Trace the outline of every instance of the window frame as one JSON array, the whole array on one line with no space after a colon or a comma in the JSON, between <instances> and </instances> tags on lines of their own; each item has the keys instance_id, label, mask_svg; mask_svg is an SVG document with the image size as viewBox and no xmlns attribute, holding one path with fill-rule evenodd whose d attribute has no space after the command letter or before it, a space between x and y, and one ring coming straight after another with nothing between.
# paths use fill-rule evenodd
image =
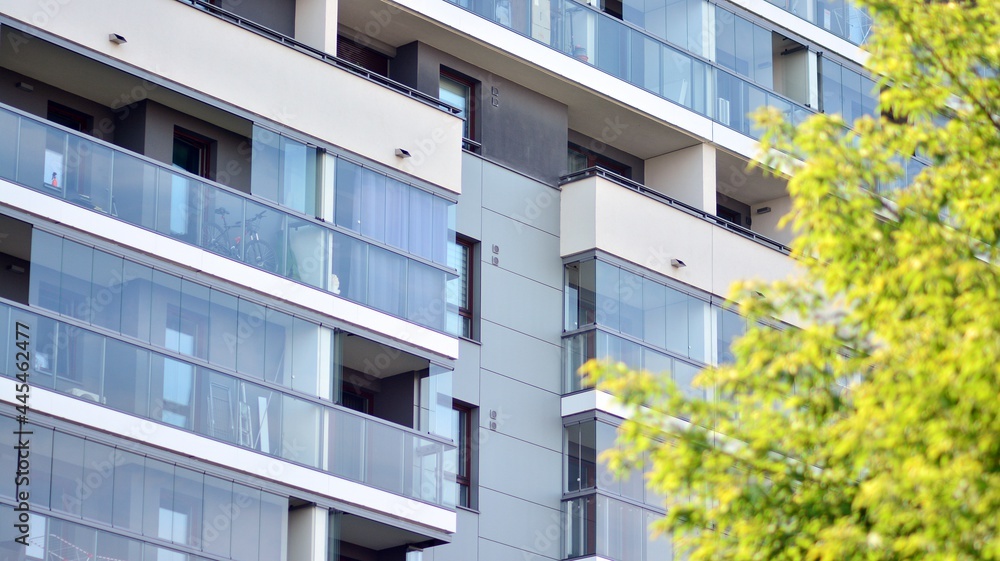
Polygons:
<instances>
[{"instance_id":1,"label":"window frame","mask_svg":"<svg viewBox=\"0 0 1000 561\"><path fill-rule=\"evenodd\" d=\"M468 238L462 237L456 237L456 243L465 254L465 264L464 271L459 271L460 280L464 274L465 280L465 302L459 302L459 307L458 311L462 327L462 336L471 339L475 339L474 321L475 297L473 293L475 247L476 242Z\"/></svg>"},{"instance_id":2,"label":"window frame","mask_svg":"<svg viewBox=\"0 0 1000 561\"><path fill-rule=\"evenodd\" d=\"M476 124L478 113L476 100L477 98L477 82L468 77L448 68L441 66L439 73L439 91L438 96L440 99L440 85L442 80L446 79L459 85L465 88L466 94L466 107L465 126L463 132L463 138L474 141L478 141L478 128Z\"/></svg>"},{"instance_id":3,"label":"window frame","mask_svg":"<svg viewBox=\"0 0 1000 561\"><path fill-rule=\"evenodd\" d=\"M474 407L453 399L452 408L453 412L458 415L458 434L454 435L458 458L455 480L459 488L457 506L472 509L474 503L472 491L472 457L473 453L472 442L472 423Z\"/></svg>"}]
</instances>

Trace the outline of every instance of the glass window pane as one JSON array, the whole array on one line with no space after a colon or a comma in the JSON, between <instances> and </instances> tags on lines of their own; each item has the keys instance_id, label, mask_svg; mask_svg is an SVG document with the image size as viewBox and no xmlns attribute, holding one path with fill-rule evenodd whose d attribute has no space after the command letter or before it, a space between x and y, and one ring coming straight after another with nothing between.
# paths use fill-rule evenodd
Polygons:
<instances>
[{"instance_id":1,"label":"glass window pane","mask_svg":"<svg viewBox=\"0 0 1000 561\"><path fill-rule=\"evenodd\" d=\"M566 265L566 313L565 330L574 330L594 323L596 316L596 260L589 260L578 263Z\"/></svg>"},{"instance_id":2,"label":"glass window pane","mask_svg":"<svg viewBox=\"0 0 1000 561\"><path fill-rule=\"evenodd\" d=\"M278 194L280 185L280 152L279 147L280 135L272 131L253 125L251 172L251 193L271 201L279 202Z\"/></svg>"},{"instance_id":3,"label":"glass window pane","mask_svg":"<svg viewBox=\"0 0 1000 561\"><path fill-rule=\"evenodd\" d=\"M735 45L739 47L733 51L735 56L735 65L733 68L739 75L753 79L755 78L753 64L753 54L754 43L753 24L743 18L737 16L734 17L735 27Z\"/></svg>"},{"instance_id":4,"label":"glass window pane","mask_svg":"<svg viewBox=\"0 0 1000 561\"><path fill-rule=\"evenodd\" d=\"M208 361L209 356L209 331L210 289L206 286L184 279L182 283L179 316L178 352Z\"/></svg>"},{"instance_id":5,"label":"glass window pane","mask_svg":"<svg viewBox=\"0 0 1000 561\"><path fill-rule=\"evenodd\" d=\"M699 368L678 360L674 362L674 379L679 389L686 397L694 399L706 399L707 393L704 388L694 386L693 381L696 376L700 372Z\"/></svg>"},{"instance_id":6,"label":"glass window pane","mask_svg":"<svg viewBox=\"0 0 1000 561\"><path fill-rule=\"evenodd\" d=\"M861 75L845 68L842 75L843 83L843 108L845 121L849 124L859 117L863 114L861 85L862 87Z\"/></svg>"},{"instance_id":7,"label":"glass window pane","mask_svg":"<svg viewBox=\"0 0 1000 561\"><path fill-rule=\"evenodd\" d=\"M62 273L59 313L90 323L92 319L92 312L89 300L91 292L94 248L68 240L63 239L63 247L61 269Z\"/></svg>"},{"instance_id":8,"label":"glass window pane","mask_svg":"<svg viewBox=\"0 0 1000 561\"><path fill-rule=\"evenodd\" d=\"M36 228L32 230L31 251L31 268L29 278L29 304L54 311L59 311L62 261L62 238Z\"/></svg>"},{"instance_id":9,"label":"glass window pane","mask_svg":"<svg viewBox=\"0 0 1000 561\"><path fill-rule=\"evenodd\" d=\"M114 472L113 523L117 527L126 529L136 532L141 532L143 525L144 475L144 465L142 457L134 453L118 450L119 455Z\"/></svg>"},{"instance_id":10,"label":"glass window pane","mask_svg":"<svg viewBox=\"0 0 1000 561\"><path fill-rule=\"evenodd\" d=\"M85 441L81 498L83 499L82 514L84 518L101 522L110 525L112 521L113 495L113 475L117 451L112 447L90 441Z\"/></svg>"},{"instance_id":11,"label":"glass window pane","mask_svg":"<svg viewBox=\"0 0 1000 561\"><path fill-rule=\"evenodd\" d=\"M14 142L4 143L3 149L0 149L0 177L13 180L15 175L17 152ZM5 110L0 110L0 135L8 139L14 140L18 138L19 117L12 113Z\"/></svg>"},{"instance_id":12,"label":"glass window pane","mask_svg":"<svg viewBox=\"0 0 1000 561\"><path fill-rule=\"evenodd\" d=\"M442 271L415 261L408 261L407 266L406 288L407 296L406 306L407 310L407 318L420 324L440 330L444 330L447 309L446 300L447 274ZM451 311L457 314L457 309Z\"/></svg>"},{"instance_id":13,"label":"glass window pane","mask_svg":"<svg viewBox=\"0 0 1000 561\"><path fill-rule=\"evenodd\" d=\"M642 304L643 340L660 348L666 348L666 287L649 279L643 279Z\"/></svg>"},{"instance_id":14,"label":"glass window pane","mask_svg":"<svg viewBox=\"0 0 1000 561\"><path fill-rule=\"evenodd\" d=\"M94 324L116 332L120 332L121 326L121 303L124 260L120 257L110 255L102 251L94 251L93 282L91 297L91 304Z\"/></svg>"},{"instance_id":15,"label":"glass window pane","mask_svg":"<svg viewBox=\"0 0 1000 561\"><path fill-rule=\"evenodd\" d=\"M147 536L160 538L169 541L173 539L173 491L174 465L147 458L145 461L142 518L142 533Z\"/></svg>"},{"instance_id":16,"label":"glass window pane","mask_svg":"<svg viewBox=\"0 0 1000 561\"><path fill-rule=\"evenodd\" d=\"M65 183L65 192L67 200L90 209L107 214L110 213L111 175L112 150L88 139L69 134Z\"/></svg>"},{"instance_id":17,"label":"glass window pane","mask_svg":"<svg viewBox=\"0 0 1000 561\"><path fill-rule=\"evenodd\" d=\"M665 286L665 303L664 307L665 313L666 341L665 349L683 356L688 356L689 325L688 306L689 297L685 294Z\"/></svg>"},{"instance_id":18,"label":"glass window pane","mask_svg":"<svg viewBox=\"0 0 1000 561\"><path fill-rule=\"evenodd\" d=\"M266 331L265 324L266 312L265 308L247 300L240 298L238 305L237 345L237 370L241 373L258 378L263 378L264 372L264 354L266 346Z\"/></svg>"},{"instance_id":19,"label":"glass window pane","mask_svg":"<svg viewBox=\"0 0 1000 561\"><path fill-rule=\"evenodd\" d=\"M94 402L101 402L101 396L104 355L104 337L96 334L63 324L60 328L60 341L65 345L60 351L57 360L57 376L55 389L73 396Z\"/></svg>"},{"instance_id":20,"label":"glass window pane","mask_svg":"<svg viewBox=\"0 0 1000 561\"><path fill-rule=\"evenodd\" d=\"M619 288L620 314L620 332L642 339L643 335L644 314L643 309L643 292L644 280L641 276L625 271L621 271Z\"/></svg>"},{"instance_id":21,"label":"glass window pane","mask_svg":"<svg viewBox=\"0 0 1000 561\"><path fill-rule=\"evenodd\" d=\"M94 559L102 561L133 560L142 559L142 542L113 534L109 532L99 531L97 537L97 550Z\"/></svg>"},{"instance_id":22,"label":"glass window pane","mask_svg":"<svg viewBox=\"0 0 1000 561\"><path fill-rule=\"evenodd\" d=\"M711 308L708 303L693 297L689 297L688 309L689 315L688 323L689 327L688 352L687 356L695 360L707 363L709 361L710 321Z\"/></svg>"},{"instance_id":23,"label":"glass window pane","mask_svg":"<svg viewBox=\"0 0 1000 561\"><path fill-rule=\"evenodd\" d=\"M327 247L327 241L332 233L324 228L306 221L290 218L288 224L287 249L284 256L285 262L285 276L320 289L330 289L326 284L326 278L329 267L326 261L329 251Z\"/></svg>"},{"instance_id":24,"label":"glass window pane","mask_svg":"<svg viewBox=\"0 0 1000 561\"><path fill-rule=\"evenodd\" d=\"M617 437L617 429L615 426L601 422L596 422L596 456L598 464L597 486L601 489L604 489L616 494L620 493L620 484L619 480L609 468L607 461L601 459L601 455L607 450L614 449Z\"/></svg>"},{"instance_id":25,"label":"glass window pane","mask_svg":"<svg viewBox=\"0 0 1000 561\"><path fill-rule=\"evenodd\" d=\"M241 409L238 396L237 380L230 376L202 368L199 378L200 386L197 392L198 405L195 409L198 419L196 432L231 443L238 443L238 422L244 422L238 415L237 411Z\"/></svg>"},{"instance_id":26,"label":"glass window pane","mask_svg":"<svg viewBox=\"0 0 1000 561\"><path fill-rule=\"evenodd\" d=\"M155 221L157 168L153 165L140 159L121 152L115 152L113 158L113 191L112 214L129 223L138 225L150 229L155 229Z\"/></svg>"},{"instance_id":27,"label":"glass window pane","mask_svg":"<svg viewBox=\"0 0 1000 561\"><path fill-rule=\"evenodd\" d=\"M282 424L282 403L281 394L272 390L250 383L240 382L239 406L240 410L239 417L237 421L239 444L268 454L278 455L281 450Z\"/></svg>"},{"instance_id":28,"label":"glass window pane","mask_svg":"<svg viewBox=\"0 0 1000 561\"><path fill-rule=\"evenodd\" d=\"M19 425L14 418L0 415L0 470L10 475L6 477L0 478L0 496L10 499L14 499L16 495L15 481L18 477L14 474L18 471L18 455L19 451L16 447L20 437L13 432L19 430ZM30 439L32 435L25 435ZM0 332L0 336L6 335ZM26 426L26 430L32 430ZM30 440L28 445L32 446Z\"/></svg>"},{"instance_id":29,"label":"glass window pane","mask_svg":"<svg viewBox=\"0 0 1000 561\"><path fill-rule=\"evenodd\" d=\"M108 339L105 346L106 359L105 364L103 398L106 405L117 410L145 417L148 413L147 405L149 386L149 354L146 350L112 339Z\"/></svg>"},{"instance_id":30,"label":"glass window pane","mask_svg":"<svg viewBox=\"0 0 1000 561\"><path fill-rule=\"evenodd\" d=\"M284 497L265 492L261 492L259 543L260 559L265 560L277 560L282 558L283 546L286 542L286 534L288 510L288 500Z\"/></svg>"},{"instance_id":31,"label":"glass window pane","mask_svg":"<svg viewBox=\"0 0 1000 561\"><path fill-rule=\"evenodd\" d=\"M202 531L203 483L204 474L180 467L176 467L174 477L173 504L171 508L172 525L171 538L173 542L192 546L200 547L200 538Z\"/></svg>"},{"instance_id":32,"label":"glass window pane","mask_svg":"<svg viewBox=\"0 0 1000 561\"><path fill-rule=\"evenodd\" d=\"M46 508L57 509L51 504L53 473L53 452L54 430L36 426L31 428L34 432L31 444L31 458L30 462L31 478L30 487L31 503ZM61 494L55 502L61 503Z\"/></svg>"},{"instance_id":33,"label":"glass window pane","mask_svg":"<svg viewBox=\"0 0 1000 561\"><path fill-rule=\"evenodd\" d=\"M597 294L596 309L597 323L615 330L619 329L619 310L620 306L619 297L619 268L604 262L598 261L596 265L596 289Z\"/></svg>"},{"instance_id":34,"label":"glass window pane","mask_svg":"<svg viewBox=\"0 0 1000 561\"><path fill-rule=\"evenodd\" d=\"M316 207L316 150L300 142L281 136L282 191L280 203L284 206L309 215L315 215Z\"/></svg>"},{"instance_id":35,"label":"glass window pane","mask_svg":"<svg viewBox=\"0 0 1000 561\"><path fill-rule=\"evenodd\" d=\"M754 38L753 55L753 65L752 69L755 82L768 89L773 89L773 65L772 58L773 54L772 43L772 35L770 31L764 28L754 25L753 40Z\"/></svg>"},{"instance_id":36,"label":"glass window pane","mask_svg":"<svg viewBox=\"0 0 1000 561\"><path fill-rule=\"evenodd\" d=\"M736 50L735 46L736 32L736 23L737 17L732 13L717 6L715 10L716 23L715 28L715 43L716 47L715 60L721 66L734 70L736 69Z\"/></svg>"},{"instance_id":37,"label":"glass window pane","mask_svg":"<svg viewBox=\"0 0 1000 561\"><path fill-rule=\"evenodd\" d=\"M732 363L735 359L732 353L731 347L734 341L745 333L746 325L745 319L735 312L718 307L717 312L718 327L717 325L718 335L717 348L719 364Z\"/></svg>"},{"instance_id":38,"label":"glass window pane","mask_svg":"<svg viewBox=\"0 0 1000 561\"><path fill-rule=\"evenodd\" d=\"M330 283L330 291L352 301L363 303L367 302L367 260L368 244L343 234L335 233L333 237L333 272Z\"/></svg>"},{"instance_id":39,"label":"glass window pane","mask_svg":"<svg viewBox=\"0 0 1000 561\"><path fill-rule=\"evenodd\" d=\"M191 364L158 354L151 353L150 399L150 416L154 419L188 430L193 429L193 394L195 386L195 367Z\"/></svg>"},{"instance_id":40,"label":"glass window pane","mask_svg":"<svg viewBox=\"0 0 1000 561\"><path fill-rule=\"evenodd\" d=\"M258 539L252 539L260 535L260 490L238 484L234 484L234 496L233 503L240 509L239 516L234 516L232 520L232 534L234 538L232 542L231 554L234 559L253 561L260 559Z\"/></svg>"},{"instance_id":41,"label":"glass window pane","mask_svg":"<svg viewBox=\"0 0 1000 561\"><path fill-rule=\"evenodd\" d=\"M361 172L361 214L360 218L362 235L380 241L385 241L386 214L386 202L385 175L366 169Z\"/></svg>"},{"instance_id":42,"label":"glass window pane","mask_svg":"<svg viewBox=\"0 0 1000 561\"><path fill-rule=\"evenodd\" d=\"M409 252L427 259L432 259L434 251L434 222L433 218L434 196L422 190L410 188L409 207L410 212L408 221L409 227Z\"/></svg>"},{"instance_id":43,"label":"glass window pane","mask_svg":"<svg viewBox=\"0 0 1000 561\"><path fill-rule=\"evenodd\" d=\"M407 243L409 208L409 193L411 186L388 177L385 184L385 243L394 247L405 250L407 249Z\"/></svg>"},{"instance_id":44,"label":"glass window pane","mask_svg":"<svg viewBox=\"0 0 1000 561\"><path fill-rule=\"evenodd\" d=\"M264 365L264 379L285 386L290 386L290 377L291 367L294 356L290 351L293 319L291 315L269 308L266 311Z\"/></svg>"},{"instance_id":45,"label":"glass window pane","mask_svg":"<svg viewBox=\"0 0 1000 561\"><path fill-rule=\"evenodd\" d=\"M402 256L377 247L370 247L368 254L369 261L368 280L368 291L367 304L373 307L399 317L404 316L405 292L401 288L407 286L406 279L406 259Z\"/></svg>"},{"instance_id":46,"label":"glass window pane","mask_svg":"<svg viewBox=\"0 0 1000 561\"><path fill-rule=\"evenodd\" d=\"M238 300L235 296L213 289L210 294L208 342L209 352L209 362L230 369L236 369L236 363L237 343L239 339L237 310Z\"/></svg>"},{"instance_id":47,"label":"glass window pane","mask_svg":"<svg viewBox=\"0 0 1000 561\"><path fill-rule=\"evenodd\" d=\"M121 324L122 334L130 336L145 342L150 342L150 321L152 305L152 269L148 267L126 260L123 269L122 308L122 317Z\"/></svg>"},{"instance_id":48,"label":"glass window pane","mask_svg":"<svg viewBox=\"0 0 1000 561\"><path fill-rule=\"evenodd\" d=\"M822 109L825 113L830 114L842 113L842 95L843 97L841 77L842 66L828 59L820 58L821 81L820 85L822 93Z\"/></svg>"},{"instance_id":49,"label":"glass window pane","mask_svg":"<svg viewBox=\"0 0 1000 561\"><path fill-rule=\"evenodd\" d=\"M202 549L207 553L215 554L224 557L229 557L232 537L232 519L235 511L233 499L233 483L230 481L206 475L204 481L203 506L203 513L204 521L202 535Z\"/></svg>"},{"instance_id":50,"label":"glass window pane","mask_svg":"<svg viewBox=\"0 0 1000 561\"><path fill-rule=\"evenodd\" d=\"M319 384L320 368L325 368L328 373L330 367L329 360L321 362L325 365L321 367L320 326L309 321L296 317L293 321L293 330L290 337L291 343L291 351L286 363L291 362L290 370L291 374L290 387L312 396L320 396Z\"/></svg>"},{"instance_id":51,"label":"glass window pane","mask_svg":"<svg viewBox=\"0 0 1000 561\"><path fill-rule=\"evenodd\" d=\"M242 244L243 261L251 266L271 272L285 271L285 266L283 261L284 255L280 251L286 244L284 237L287 215L265 206L247 201L246 206L246 219Z\"/></svg>"},{"instance_id":52,"label":"glass window pane","mask_svg":"<svg viewBox=\"0 0 1000 561\"><path fill-rule=\"evenodd\" d=\"M575 491L594 488L597 483L597 422L592 420L566 427L567 441L567 456L568 460L567 473L567 491Z\"/></svg>"},{"instance_id":53,"label":"glass window pane","mask_svg":"<svg viewBox=\"0 0 1000 561\"><path fill-rule=\"evenodd\" d=\"M342 159L338 159L336 171L336 179L335 216L337 225L357 232L361 232L361 218L363 168L355 163Z\"/></svg>"},{"instance_id":54,"label":"glass window pane","mask_svg":"<svg viewBox=\"0 0 1000 561\"><path fill-rule=\"evenodd\" d=\"M84 455L84 440L58 431L54 433L53 450L57 452L53 458L52 469L51 506L52 510L66 513L77 517L81 516L82 498L82 488L78 488L78 483L82 480Z\"/></svg>"},{"instance_id":55,"label":"glass window pane","mask_svg":"<svg viewBox=\"0 0 1000 561\"><path fill-rule=\"evenodd\" d=\"M189 334L182 335L180 329L180 314L181 278L155 269L152 275L152 310L150 320L150 343L173 351L185 353L181 349L190 350L184 354L192 354L194 345L194 338Z\"/></svg>"}]
</instances>

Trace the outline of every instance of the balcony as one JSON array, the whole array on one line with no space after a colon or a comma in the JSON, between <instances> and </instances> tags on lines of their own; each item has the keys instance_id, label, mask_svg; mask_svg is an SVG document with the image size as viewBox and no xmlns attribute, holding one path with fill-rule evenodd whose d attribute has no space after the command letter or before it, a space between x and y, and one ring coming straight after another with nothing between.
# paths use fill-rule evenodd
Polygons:
<instances>
[{"instance_id":1,"label":"balcony","mask_svg":"<svg viewBox=\"0 0 1000 561\"><path fill-rule=\"evenodd\" d=\"M786 278L794 272L794 262L788 257L789 247L762 235L603 170L591 168L563 178L561 202L561 255L565 257L596 249L602 250L712 294L726 294L733 281L756 277L768 280ZM685 266L672 266L673 259L680 260Z\"/></svg>"},{"instance_id":2,"label":"balcony","mask_svg":"<svg viewBox=\"0 0 1000 561\"><path fill-rule=\"evenodd\" d=\"M51 314L35 312L24 306L0 301L0 337L11 338L16 321L29 326L33 344L30 382L33 388L42 388L209 438L224 444L261 453L408 498L452 509L457 499L455 448L447 438L433 436L319 400L294 395L267 380L250 381L169 350L153 350L124 338L109 336L78 323L58 319ZM449 411L437 412L432 409L421 413L430 427L447 425ZM14 357L0 348L0 375L15 377Z\"/></svg>"},{"instance_id":3,"label":"balcony","mask_svg":"<svg viewBox=\"0 0 1000 561\"><path fill-rule=\"evenodd\" d=\"M446 255L444 238L422 249L428 259L415 258L387 243L368 241L363 233L289 211L265 199L246 194L0 104L0 134L9 139L0 149L0 178L222 256L232 260L335 295L440 332L448 331L450 310L444 305L446 284L455 274L443 263ZM409 196L411 210L427 207L426 224L410 224L411 229L431 231L430 221L447 231L451 220L448 209L434 206L437 197L423 193ZM359 177L368 170L347 161L337 168Z\"/></svg>"},{"instance_id":4,"label":"balcony","mask_svg":"<svg viewBox=\"0 0 1000 561\"><path fill-rule=\"evenodd\" d=\"M547 0L535 3L529 8L523 3L492 0L446 0L451 3L601 70L613 76L693 111L754 139L759 139L762 133L746 115L764 106L777 108L789 122L799 123L815 111L790 99L760 87L713 63L679 49L642 30L575 0Z\"/></svg>"}]
</instances>

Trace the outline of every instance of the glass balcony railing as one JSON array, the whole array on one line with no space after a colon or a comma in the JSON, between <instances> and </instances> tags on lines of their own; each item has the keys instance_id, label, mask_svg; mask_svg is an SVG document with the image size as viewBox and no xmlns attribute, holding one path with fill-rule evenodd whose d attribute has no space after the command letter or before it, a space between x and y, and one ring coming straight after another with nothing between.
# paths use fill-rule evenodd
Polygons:
<instances>
[{"instance_id":1,"label":"glass balcony railing","mask_svg":"<svg viewBox=\"0 0 1000 561\"><path fill-rule=\"evenodd\" d=\"M350 230L286 211L276 205L47 122L6 106L0 106L0 135L5 139L0 146L0 177L29 188L158 233L223 256L435 330L447 332L448 314L458 314L446 305L446 284L455 273L434 262L415 259L389 245L369 242Z\"/></svg>"},{"instance_id":2,"label":"glass balcony railing","mask_svg":"<svg viewBox=\"0 0 1000 561\"><path fill-rule=\"evenodd\" d=\"M266 454L403 496L449 508L455 507L457 496L455 446L417 432L349 410L301 398L184 360L181 356L158 352L0 301L0 341L12 342L0 347L0 375L15 377L13 334L16 321L27 326L33 342L29 372L31 386L48 389L240 447Z\"/></svg>"},{"instance_id":3,"label":"glass balcony railing","mask_svg":"<svg viewBox=\"0 0 1000 561\"><path fill-rule=\"evenodd\" d=\"M718 66L676 48L649 34L588 6L572 0L543 0L526 7L528 3L508 0L445 0L451 3L597 68L609 74L698 113L750 137L759 139L763 131L756 127L747 115L764 106L774 107L784 115L787 121L797 124L814 112L805 106L755 85Z\"/></svg>"},{"instance_id":4,"label":"glass balcony railing","mask_svg":"<svg viewBox=\"0 0 1000 561\"><path fill-rule=\"evenodd\" d=\"M873 21L867 11L853 4L851 0L766 0L772 4L790 13L856 45L861 45L866 42L871 32Z\"/></svg>"},{"instance_id":5,"label":"glass balcony railing","mask_svg":"<svg viewBox=\"0 0 1000 561\"><path fill-rule=\"evenodd\" d=\"M664 516L662 512L599 494L592 494L568 499L563 501L563 516L564 532L563 559L597 556L616 561L637 561L674 558L674 546L670 536L654 535L650 529L650 524Z\"/></svg>"}]
</instances>

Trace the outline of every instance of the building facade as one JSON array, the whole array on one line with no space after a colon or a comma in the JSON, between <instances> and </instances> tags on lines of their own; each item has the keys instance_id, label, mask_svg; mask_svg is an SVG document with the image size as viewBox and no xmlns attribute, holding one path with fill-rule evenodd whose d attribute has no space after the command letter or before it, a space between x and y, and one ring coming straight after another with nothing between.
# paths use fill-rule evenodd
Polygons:
<instances>
[{"instance_id":1,"label":"building facade","mask_svg":"<svg viewBox=\"0 0 1000 561\"><path fill-rule=\"evenodd\" d=\"M610 357L673 377L684 390L715 399L689 382L702 367L726 361L729 344L746 326L724 299L731 281L749 277L776 279L795 273L779 220L791 207L783 179L747 168L760 134L746 114L767 104L795 121L821 110L852 118L876 111L871 80L862 70L869 19L845 0L232 0L17 0L0 7L0 513L0 559L375 561L646 560L675 558L671 540L649 536L647 523L664 513L664 500L643 487L641 473L619 481L599 461L623 416L608 395L580 385L574 370L590 357Z\"/></svg>"}]
</instances>

